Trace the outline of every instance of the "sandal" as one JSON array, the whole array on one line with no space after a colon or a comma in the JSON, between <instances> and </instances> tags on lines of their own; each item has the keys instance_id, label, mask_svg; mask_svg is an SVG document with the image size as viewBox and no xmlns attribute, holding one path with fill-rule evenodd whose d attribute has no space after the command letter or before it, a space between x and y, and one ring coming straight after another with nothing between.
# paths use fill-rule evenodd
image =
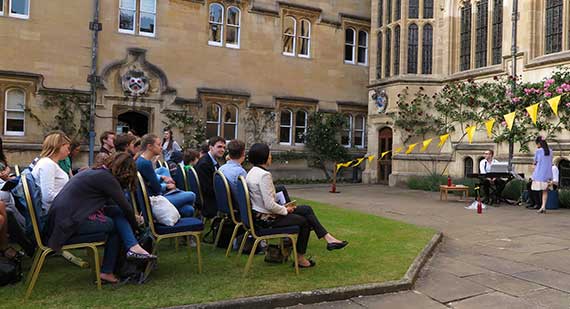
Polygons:
<instances>
[{"instance_id":1,"label":"sandal","mask_svg":"<svg viewBox=\"0 0 570 309\"><path fill-rule=\"evenodd\" d=\"M309 265L303 265L299 264L298 267L301 268L310 268L315 266L316 264L316 262L315 261L311 259L306 259L309 261ZM293 268L295 266L294 262L293 264Z\"/></svg>"}]
</instances>

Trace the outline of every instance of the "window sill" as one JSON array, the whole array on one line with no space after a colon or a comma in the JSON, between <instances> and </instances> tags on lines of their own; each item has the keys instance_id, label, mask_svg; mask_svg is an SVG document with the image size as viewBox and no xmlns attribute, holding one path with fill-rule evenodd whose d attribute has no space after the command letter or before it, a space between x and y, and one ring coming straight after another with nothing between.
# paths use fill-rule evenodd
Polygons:
<instances>
[{"instance_id":1,"label":"window sill","mask_svg":"<svg viewBox=\"0 0 570 309\"><path fill-rule=\"evenodd\" d=\"M14 132L6 131L4 134L4 136L15 137L23 137L25 136L25 132Z\"/></svg>"},{"instance_id":2,"label":"window sill","mask_svg":"<svg viewBox=\"0 0 570 309\"><path fill-rule=\"evenodd\" d=\"M567 50L559 52L545 55L537 57L529 61L524 67L527 68L533 68L552 64L557 63L567 62L570 61L570 50Z\"/></svg>"},{"instance_id":3,"label":"window sill","mask_svg":"<svg viewBox=\"0 0 570 309\"><path fill-rule=\"evenodd\" d=\"M25 15L9 13L8 17L19 19L28 20L30 18L29 15Z\"/></svg>"},{"instance_id":4,"label":"window sill","mask_svg":"<svg viewBox=\"0 0 570 309\"><path fill-rule=\"evenodd\" d=\"M208 45L210 46L223 47L223 44L221 42L209 41L208 40Z\"/></svg>"}]
</instances>

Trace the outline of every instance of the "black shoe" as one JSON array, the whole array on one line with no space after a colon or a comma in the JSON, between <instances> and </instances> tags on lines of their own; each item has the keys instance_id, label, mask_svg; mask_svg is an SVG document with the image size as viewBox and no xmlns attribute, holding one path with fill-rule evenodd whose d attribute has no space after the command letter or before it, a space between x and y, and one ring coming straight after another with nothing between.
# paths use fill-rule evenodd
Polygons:
<instances>
[{"instance_id":1,"label":"black shoe","mask_svg":"<svg viewBox=\"0 0 570 309\"><path fill-rule=\"evenodd\" d=\"M540 205L536 205L532 208L537 210L541 208L541 206Z\"/></svg>"},{"instance_id":2,"label":"black shoe","mask_svg":"<svg viewBox=\"0 0 570 309\"><path fill-rule=\"evenodd\" d=\"M341 241L343 242L328 243L327 246L327 250L332 251L330 250L341 249L348 245L348 242L346 241Z\"/></svg>"},{"instance_id":3,"label":"black shoe","mask_svg":"<svg viewBox=\"0 0 570 309\"><path fill-rule=\"evenodd\" d=\"M129 260L156 260L157 258L157 256L156 255L148 254L142 254L133 252L129 250L126 255L128 261Z\"/></svg>"},{"instance_id":4,"label":"black shoe","mask_svg":"<svg viewBox=\"0 0 570 309\"><path fill-rule=\"evenodd\" d=\"M308 259L309 263L309 265L303 265L299 264L298 267L301 268L310 268L315 266L316 264L316 262L311 259ZM293 268L295 266L294 262L293 264Z\"/></svg>"},{"instance_id":5,"label":"black shoe","mask_svg":"<svg viewBox=\"0 0 570 309\"><path fill-rule=\"evenodd\" d=\"M527 205L526 208L529 209L533 209L537 206L533 205Z\"/></svg>"}]
</instances>

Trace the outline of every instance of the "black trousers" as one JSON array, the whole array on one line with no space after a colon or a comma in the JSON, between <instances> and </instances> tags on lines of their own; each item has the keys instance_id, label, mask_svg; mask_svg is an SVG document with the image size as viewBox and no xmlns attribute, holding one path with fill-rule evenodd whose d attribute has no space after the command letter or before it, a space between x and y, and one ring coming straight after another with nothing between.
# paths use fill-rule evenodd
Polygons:
<instances>
[{"instance_id":1,"label":"black trousers","mask_svg":"<svg viewBox=\"0 0 570 309\"><path fill-rule=\"evenodd\" d=\"M484 180L483 178L481 185L482 185L484 194L486 199L497 200L500 198L506 184L504 180L497 178L496 178L492 184L490 179L485 178ZM494 186L495 188L494 196L491 196L490 191L491 186Z\"/></svg>"},{"instance_id":2,"label":"black trousers","mask_svg":"<svg viewBox=\"0 0 570 309\"><path fill-rule=\"evenodd\" d=\"M529 181L527 184L527 189L529 193L529 198L531 205L537 206L541 206L542 202L542 197L541 195L542 191L536 191L531 189L532 185L532 181Z\"/></svg>"},{"instance_id":3,"label":"black trousers","mask_svg":"<svg viewBox=\"0 0 570 309\"><path fill-rule=\"evenodd\" d=\"M280 216L270 225L273 227L299 226L300 229L297 242L297 250L299 254L305 254L307 249L311 229L313 229L318 238L324 237L328 232L321 224L310 206L303 205L296 207L294 212L284 216Z\"/></svg>"}]
</instances>

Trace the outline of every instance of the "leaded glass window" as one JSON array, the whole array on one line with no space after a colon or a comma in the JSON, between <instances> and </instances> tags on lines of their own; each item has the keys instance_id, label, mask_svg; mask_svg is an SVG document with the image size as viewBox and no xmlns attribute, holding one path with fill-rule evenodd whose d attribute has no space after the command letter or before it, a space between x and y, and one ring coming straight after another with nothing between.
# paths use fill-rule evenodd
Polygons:
<instances>
[{"instance_id":1,"label":"leaded glass window","mask_svg":"<svg viewBox=\"0 0 570 309\"><path fill-rule=\"evenodd\" d=\"M433 0L424 0L423 5L423 18L430 19L434 17L433 12L434 3Z\"/></svg>"},{"instance_id":2,"label":"leaded glass window","mask_svg":"<svg viewBox=\"0 0 570 309\"><path fill-rule=\"evenodd\" d=\"M407 73L417 74L418 50L418 26L415 24L411 24L408 29L408 50L407 69Z\"/></svg>"},{"instance_id":3,"label":"leaded glass window","mask_svg":"<svg viewBox=\"0 0 570 309\"><path fill-rule=\"evenodd\" d=\"M546 21L545 38L546 42L545 47L545 52L546 54L558 52L562 50L562 36L563 4L562 0L546 0Z\"/></svg>"},{"instance_id":4,"label":"leaded glass window","mask_svg":"<svg viewBox=\"0 0 570 309\"><path fill-rule=\"evenodd\" d=\"M409 7L408 16L410 19L419 18L419 0L409 0Z\"/></svg>"},{"instance_id":5,"label":"leaded glass window","mask_svg":"<svg viewBox=\"0 0 570 309\"><path fill-rule=\"evenodd\" d=\"M377 56L376 75L377 79L381 79L382 77L382 49L383 39L382 34L380 31L377 36Z\"/></svg>"},{"instance_id":6,"label":"leaded glass window","mask_svg":"<svg viewBox=\"0 0 570 309\"><path fill-rule=\"evenodd\" d=\"M401 29L399 25L397 25L394 30L394 67L393 69L394 75L399 75L400 57L400 35Z\"/></svg>"},{"instance_id":7,"label":"leaded glass window","mask_svg":"<svg viewBox=\"0 0 570 309\"><path fill-rule=\"evenodd\" d=\"M492 44L492 64L500 64L502 59L502 44L503 10L503 0L494 0L492 29L493 33Z\"/></svg>"},{"instance_id":8,"label":"leaded glass window","mask_svg":"<svg viewBox=\"0 0 570 309\"><path fill-rule=\"evenodd\" d=\"M460 70L462 71L470 69L471 53L471 4L466 2L464 6L461 10L461 16L460 39Z\"/></svg>"},{"instance_id":9,"label":"leaded glass window","mask_svg":"<svg viewBox=\"0 0 570 309\"><path fill-rule=\"evenodd\" d=\"M475 64L475 68L485 67L487 64L487 34L488 28L487 24L488 8L488 0L480 0L477 4L477 13L476 36Z\"/></svg>"},{"instance_id":10,"label":"leaded glass window","mask_svg":"<svg viewBox=\"0 0 570 309\"><path fill-rule=\"evenodd\" d=\"M433 48L433 28L431 24L427 24L423 27L422 46L422 74L432 74L432 64L433 58L432 54Z\"/></svg>"},{"instance_id":11,"label":"leaded glass window","mask_svg":"<svg viewBox=\"0 0 570 309\"><path fill-rule=\"evenodd\" d=\"M385 58L385 77L389 77L391 74L391 30L387 28L385 36L386 43Z\"/></svg>"}]
</instances>

